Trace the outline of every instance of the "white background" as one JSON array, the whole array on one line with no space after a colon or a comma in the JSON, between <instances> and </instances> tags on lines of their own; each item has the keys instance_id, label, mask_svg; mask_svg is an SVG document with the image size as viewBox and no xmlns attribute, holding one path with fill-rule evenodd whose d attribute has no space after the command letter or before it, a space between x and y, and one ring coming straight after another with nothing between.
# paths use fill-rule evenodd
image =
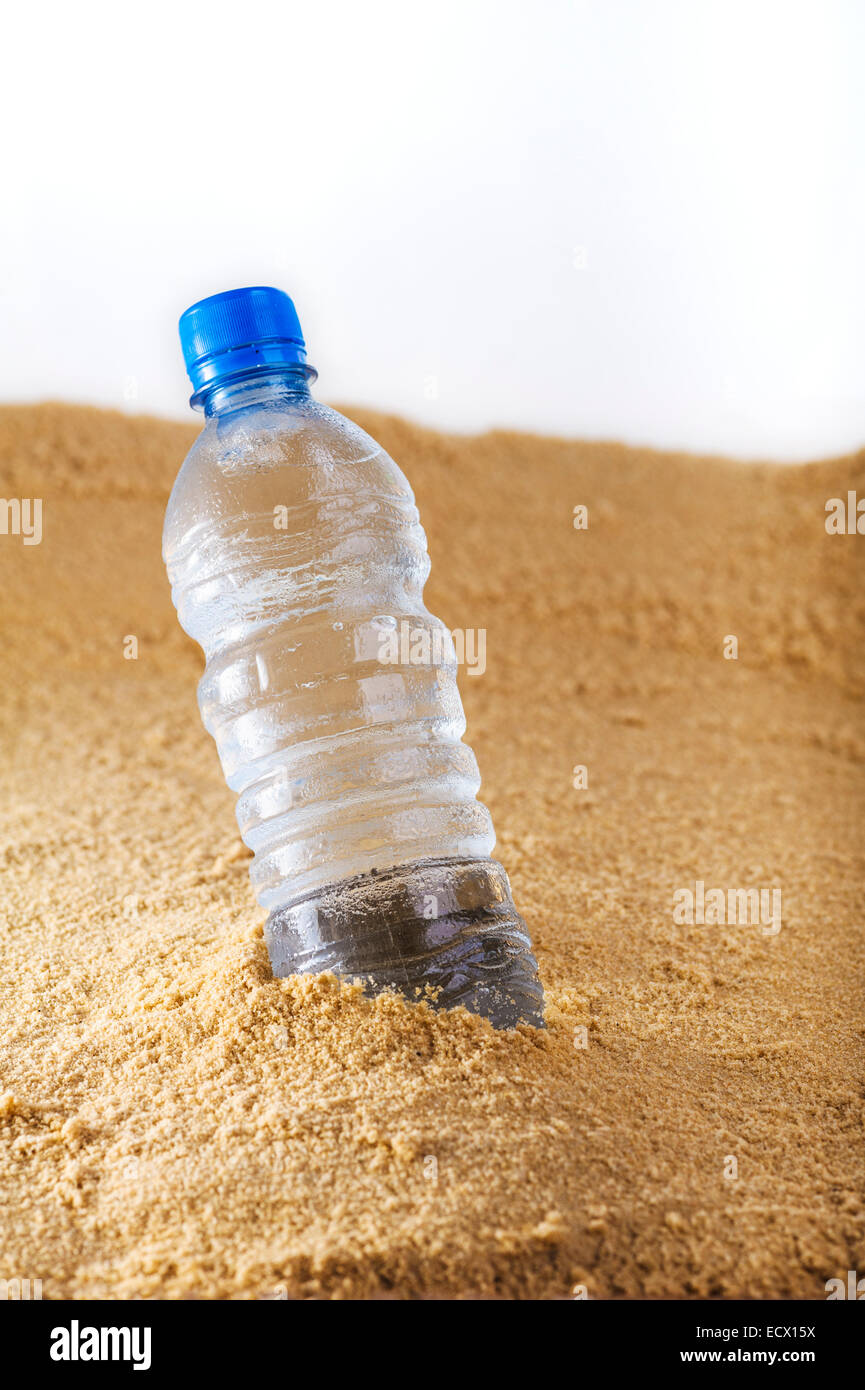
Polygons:
<instances>
[{"instance_id":1,"label":"white background","mask_svg":"<svg viewBox=\"0 0 865 1390\"><path fill-rule=\"evenodd\" d=\"M324 399L374 405L443 427L473 431L494 425L750 456L798 459L847 450L865 443L865 122L865 5L854 0L502 0L178 3L22 4L6 7L0 86L3 215L0 221L0 396L6 400L62 398L181 416L188 393L176 336L176 317L194 299L241 284L274 283L295 297Z\"/></svg>"}]
</instances>

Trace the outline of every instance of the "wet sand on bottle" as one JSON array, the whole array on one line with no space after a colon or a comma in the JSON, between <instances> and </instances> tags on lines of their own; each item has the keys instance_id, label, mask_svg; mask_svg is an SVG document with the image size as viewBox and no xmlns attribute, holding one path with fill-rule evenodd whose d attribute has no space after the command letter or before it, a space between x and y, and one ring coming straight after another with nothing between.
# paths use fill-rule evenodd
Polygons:
<instances>
[{"instance_id":1,"label":"wet sand on bottle","mask_svg":"<svg viewBox=\"0 0 865 1390\"><path fill-rule=\"evenodd\" d=\"M548 1030L500 1034L466 1013L439 1015L389 996L370 1002L330 979L272 980L231 801L194 700L202 657L178 628L161 565L160 530L168 490L196 427L48 404L0 410L0 493L44 499L42 544L0 534L2 586L0 1016L0 1278L42 1278L44 1297L514 1297L717 1296L825 1298L825 1281L865 1267L863 1231L863 887L865 538L826 535L825 500L865 488L865 456L788 470L499 433L471 439L438 434L367 412L352 412L401 462L417 493L434 560L427 602L453 628L486 630L486 671L460 675L470 730L514 893L534 936L548 998ZM710 887L781 889L782 927L674 923L674 893ZM588 507L588 529L573 529L576 505ZM739 659L722 654L735 635Z\"/></svg>"}]
</instances>

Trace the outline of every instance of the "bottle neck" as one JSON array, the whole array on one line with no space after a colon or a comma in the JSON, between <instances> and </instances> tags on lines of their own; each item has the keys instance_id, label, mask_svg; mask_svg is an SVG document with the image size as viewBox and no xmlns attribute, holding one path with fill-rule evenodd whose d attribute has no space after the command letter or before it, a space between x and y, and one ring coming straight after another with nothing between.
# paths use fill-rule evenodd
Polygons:
<instances>
[{"instance_id":1,"label":"bottle neck","mask_svg":"<svg viewBox=\"0 0 865 1390\"><path fill-rule=\"evenodd\" d=\"M315 369L305 364L291 363L265 368L255 368L213 385L193 399L193 404L204 411L205 417L222 416L234 410L283 402L289 403L311 398L310 384L318 377Z\"/></svg>"}]
</instances>

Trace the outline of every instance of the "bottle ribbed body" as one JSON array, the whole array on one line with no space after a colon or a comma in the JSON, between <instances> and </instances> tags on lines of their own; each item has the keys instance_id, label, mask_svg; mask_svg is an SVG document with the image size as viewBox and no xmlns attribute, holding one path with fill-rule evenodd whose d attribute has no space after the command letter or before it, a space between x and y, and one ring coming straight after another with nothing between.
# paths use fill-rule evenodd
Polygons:
<instances>
[{"instance_id":1,"label":"bottle ribbed body","mask_svg":"<svg viewBox=\"0 0 865 1390\"><path fill-rule=\"evenodd\" d=\"M393 461L365 433L311 401L281 414L258 411L207 441L192 464L206 491L175 489L166 526L165 556L180 624L204 649L207 665L198 692L203 723L215 739L226 780L236 793L239 829L255 856L251 875L261 904L270 909L320 886L421 858L488 856L495 842L489 814L476 798L480 782L475 756L461 740L465 729L451 635L423 604L423 586L430 569L426 541L410 486ZM411 652L394 638L405 626L428 637L411 643Z\"/></svg>"},{"instance_id":2,"label":"bottle ribbed body","mask_svg":"<svg viewBox=\"0 0 865 1390\"><path fill-rule=\"evenodd\" d=\"M431 563L410 485L392 459L363 431L303 393L271 397L254 393L208 422L176 481L165 520L164 555L180 623L204 650L206 666L197 691L203 723L215 740L227 783L237 794L237 817L243 839L255 854L250 874L260 903L269 910L268 943L277 973L340 967L352 954L333 942L323 951L320 938L341 921L358 938L358 910L334 911L333 888L352 883L352 903L373 901L362 886L390 874L393 901L411 909L404 939L391 933L392 953L419 955L416 964L388 970L386 944L375 938L376 969L363 970L363 951L352 956L359 973L402 989L423 981L423 953L434 943L437 916L452 938L443 972L465 998L469 910L453 906L478 894L472 874L446 867L490 861L495 838L489 813L476 797L481 783L474 755L462 739L465 727L451 634L424 606L423 589ZM529 949L524 926L493 875L485 957L489 976L510 976L514 958ZM441 902L427 908L392 879L399 867L440 865ZM515 944L497 950L508 911ZM508 1016L526 1016L511 999ZM414 921L434 923L418 934ZM408 627L411 644L396 639Z\"/></svg>"}]
</instances>

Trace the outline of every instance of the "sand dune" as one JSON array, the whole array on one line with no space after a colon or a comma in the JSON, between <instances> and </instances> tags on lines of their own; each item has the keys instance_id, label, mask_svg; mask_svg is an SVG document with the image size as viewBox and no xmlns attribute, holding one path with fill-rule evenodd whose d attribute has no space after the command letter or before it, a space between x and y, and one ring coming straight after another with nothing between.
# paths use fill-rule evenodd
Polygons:
<instances>
[{"instance_id":1,"label":"sand dune","mask_svg":"<svg viewBox=\"0 0 865 1390\"><path fill-rule=\"evenodd\" d=\"M549 999L548 1031L501 1035L468 1014L437 1015L388 996L372 1003L328 980L272 981L229 795L194 704L201 657L177 626L160 560L160 532L167 493L196 427L48 404L0 410L0 495L43 499L42 543L0 534L2 576L0 1022L0 1277L40 1277L47 1297L509 1296L670 1296L825 1297L825 1280L865 1266L863 1207L863 888L865 537L826 535L825 500L865 488L865 455L792 470L513 435L443 436L371 412L351 411L401 462L417 492L434 562L427 603L453 628L486 628L486 672L461 678L470 732L516 897L532 931ZM781 926L674 922L674 894L696 886L782 891ZM573 510L588 507L588 530L574 530ZM738 638L738 660L723 658L727 637ZM588 787L573 788L575 766L586 766ZM126 637L137 637L138 659L124 659Z\"/></svg>"}]
</instances>

